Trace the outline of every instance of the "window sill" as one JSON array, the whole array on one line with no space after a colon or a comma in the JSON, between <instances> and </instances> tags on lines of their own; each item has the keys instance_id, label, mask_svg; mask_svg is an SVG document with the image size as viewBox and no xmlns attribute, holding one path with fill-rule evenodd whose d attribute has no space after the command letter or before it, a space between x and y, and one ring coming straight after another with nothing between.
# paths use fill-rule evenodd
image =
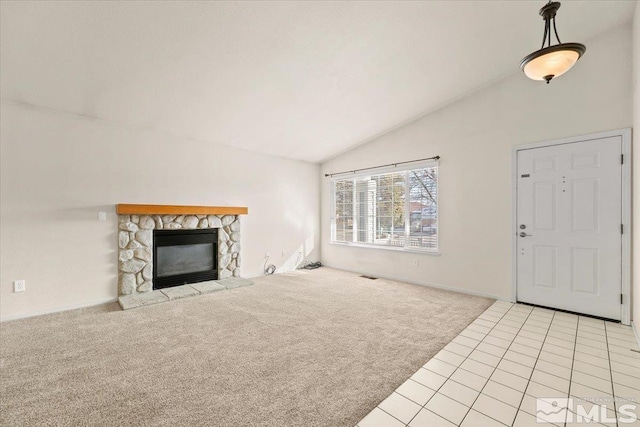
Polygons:
<instances>
[{"instance_id":1,"label":"window sill","mask_svg":"<svg viewBox=\"0 0 640 427\"><path fill-rule=\"evenodd\" d=\"M359 243L343 242L330 241L329 244L331 245L349 247L353 247L371 249L376 249L399 252L417 253L427 255L436 256L440 256L441 254L438 250L417 249L413 249L409 248L388 246L363 244Z\"/></svg>"}]
</instances>

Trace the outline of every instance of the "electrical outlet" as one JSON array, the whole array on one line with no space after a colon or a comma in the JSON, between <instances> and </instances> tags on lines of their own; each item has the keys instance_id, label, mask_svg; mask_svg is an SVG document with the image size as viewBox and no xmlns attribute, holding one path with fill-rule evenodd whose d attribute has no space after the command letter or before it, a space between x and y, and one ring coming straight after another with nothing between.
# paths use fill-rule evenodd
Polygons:
<instances>
[{"instance_id":1,"label":"electrical outlet","mask_svg":"<svg viewBox=\"0 0 640 427\"><path fill-rule=\"evenodd\" d=\"M107 212L99 212L98 215L98 220L101 221L106 221L107 218L106 213Z\"/></svg>"},{"instance_id":2,"label":"electrical outlet","mask_svg":"<svg viewBox=\"0 0 640 427\"><path fill-rule=\"evenodd\" d=\"M266 254L265 252L265 258L269 258L270 256L271 255L267 252Z\"/></svg>"},{"instance_id":3,"label":"electrical outlet","mask_svg":"<svg viewBox=\"0 0 640 427\"><path fill-rule=\"evenodd\" d=\"M15 281L14 282L14 292L24 292L26 289L26 281L24 280L17 280Z\"/></svg>"},{"instance_id":4,"label":"electrical outlet","mask_svg":"<svg viewBox=\"0 0 640 427\"><path fill-rule=\"evenodd\" d=\"M286 251L282 250L281 257L284 258L285 256L285 252Z\"/></svg>"},{"instance_id":5,"label":"electrical outlet","mask_svg":"<svg viewBox=\"0 0 640 427\"><path fill-rule=\"evenodd\" d=\"M417 267L418 265L419 267L419 259L413 259L413 266Z\"/></svg>"}]
</instances>

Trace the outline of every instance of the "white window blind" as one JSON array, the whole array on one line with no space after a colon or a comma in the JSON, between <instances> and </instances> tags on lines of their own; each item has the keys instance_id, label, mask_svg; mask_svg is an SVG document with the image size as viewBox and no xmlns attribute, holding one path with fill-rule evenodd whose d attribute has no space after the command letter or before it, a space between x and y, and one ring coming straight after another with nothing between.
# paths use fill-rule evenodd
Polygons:
<instances>
[{"instance_id":1,"label":"white window blind","mask_svg":"<svg viewBox=\"0 0 640 427\"><path fill-rule=\"evenodd\" d=\"M338 243L352 243L377 247L392 247L402 249L433 251L438 251L438 191L438 167L436 162L426 166L383 173L359 176L333 180L333 192L332 241Z\"/></svg>"}]
</instances>

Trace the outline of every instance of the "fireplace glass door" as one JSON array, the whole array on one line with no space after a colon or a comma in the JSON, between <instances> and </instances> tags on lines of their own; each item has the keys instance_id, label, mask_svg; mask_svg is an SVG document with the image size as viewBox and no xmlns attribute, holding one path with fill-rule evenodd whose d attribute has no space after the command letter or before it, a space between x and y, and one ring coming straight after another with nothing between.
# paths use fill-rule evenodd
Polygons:
<instances>
[{"instance_id":1,"label":"fireplace glass door","mask_svg":"<svg viewBox=\"0 0 640 427\"><path fill-rule=\"evenodd\" d=\"M153 288L157 289L204 281L217 279L217 229L201 229L197 230L154 230L154 266Z\"/></svg>"}]
</instances>

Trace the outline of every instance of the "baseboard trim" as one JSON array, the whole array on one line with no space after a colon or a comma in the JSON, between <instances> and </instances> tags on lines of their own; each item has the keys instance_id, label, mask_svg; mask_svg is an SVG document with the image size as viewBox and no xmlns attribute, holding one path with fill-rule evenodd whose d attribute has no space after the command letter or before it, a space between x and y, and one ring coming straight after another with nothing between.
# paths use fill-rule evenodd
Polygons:
<instances>
[{"instance_id":1,"label":"baseboard trim","mask_svg":"<svg viewBox=\"0 0 640 427\"><path fill-rule=\"evenodd\" d=\"M633 331L635 335L636 340L639 347L640 347L640 332L638 329L637 324L635 321L631 321L631 326Z\"/></svg>"},{"instance_id":2,"label":"baseboard trim","mask_svg":"<svg viewBox=\"0 0 640 427\"><path fill-rule=\"evenodd\" d=\"M421 283L407 279L374 274L364 271L348 270L341 268L328 265L322 265L325 267L332 268L338 270L346 271L358 274L368 275L372 275L381 279L392 280L394 281L407 283L415 285L429 287L437 289L457 292L470 295L494 299L513 303L509 297L503 297L487 293L481 292L449 286L446 285L429 283L430 284Z\"/></svg>"},{"instance_id":3,"label":"baseboard trim","mask_svg":"<svg viewBox=\"0 0 640 427\"><path fill-rule=\"evenodd\" d=\"M445 285L437 284L429 283L431 284L425 284L407 280L389 279L387 280L392 280L401 281L412 284L422 286L434 288L442 290L447 290L461 293L470 295L483 297L508 302L513 302L508 298L495 295L487 293L458 288Z\"/></svg>"},{"instance_id":4,"label":"baseboard trim","mask_svg":"<svg viewBox=\"0 0 640 427\"><path fill-rule=\"evenodd\" d=\"M4 322L39 316L77 309L90 307L107 303L116 302L117 298L112 297L107 299L100 300L84 303L50 309L41 310L25 313L13 315L5 316L0 316L0 323Z\"/></svg>"}]
</instances>

